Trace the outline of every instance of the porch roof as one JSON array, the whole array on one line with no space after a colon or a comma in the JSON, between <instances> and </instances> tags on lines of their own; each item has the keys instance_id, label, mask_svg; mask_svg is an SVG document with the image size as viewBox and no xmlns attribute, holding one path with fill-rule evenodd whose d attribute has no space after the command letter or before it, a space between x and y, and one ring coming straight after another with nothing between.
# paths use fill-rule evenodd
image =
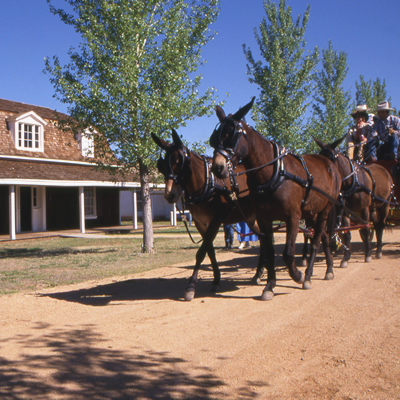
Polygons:
<instances>
[{"instance_id":1,"label":"porch roof","mask_svg":"<svg viewBox=\"0 0 400 400\"><path fill-rule=\"evenodd\" d=\"M0 159L0 184L7 185L51 186L98 186L121 187L140 187L138 175L134 174L129 174L122 176L118 173L114 176L105 171L96 170L94 166L90 164L84 165L83 163L77 164L64 164L59 162L35 161L37 162L28 161Z\"/></svg>"}]
</instances>

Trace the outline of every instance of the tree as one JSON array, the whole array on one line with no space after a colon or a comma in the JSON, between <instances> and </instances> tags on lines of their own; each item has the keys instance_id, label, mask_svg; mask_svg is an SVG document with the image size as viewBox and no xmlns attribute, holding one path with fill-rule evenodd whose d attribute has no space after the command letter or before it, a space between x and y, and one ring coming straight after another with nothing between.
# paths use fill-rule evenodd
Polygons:
<instances>
[{"instance_id":1,"label":"tree","mask_svg":"<svg viewBox=\"0 0 400 400\"><path fill-rule=\"evenodd\" d=\"M153 236L150 191L150 180L158 152L150 136L152 131L160 135L169 135L171 128L177 129L188 120L211 112L215 105L214 90L208 89L200 96L197 89L203 77L195 72L204 62L201 56L203 46L214 37L208 27L217 19L219 0L148 0L144 1L130 0L64 0L69 4L71 11L56 8L48 1L52 13L59 16L63 22L73 27L83 40L77 52L73 47L69 51L70 63L62 68L57 56L45 60L46 70L56 91L55 97L67 104L70 117L69 121L60 121L60 125L72 127L76 132L94 129L101 134L95 135L96 153L99 167L107 168L116 162L124 171L136 167L140 174L142 197L144 234L143 239L144 252L153 252ZM110 154L111 147L114 154Z\"/></svg>"},{"instance_id":2,"label":"tree","mask_svg":"<svg viewBox=\"0 0 400 400\"><path fill-rule=\"evenodd\" d=\"M309 126L309 135L317 137L326 143L330 143L334 141L345 134L351 121L350 112L350 107L351 95L350 90L344 91L343 84L348 71L347 56L345 52L338 53L333 49L330 41L329 46L326 50L322 49L322 70L316 73L315 78L316 86L313 97L314 101L312 105L313 113ZM311 146L309 151L314 150Z\"/></svg>"},{"instance_id":3,"label":"tree","mask_svg":"<svg viewBox=\"0 0 400 400\"><path fill-rule=\"evenodd\" d=\"M377 104L383 101L387 101L391 102L391 98L387 96L385 79L382 83L379 77L373 83L372 80L366 81L363 75L360 75L360 82L355 81L356 89L355 98L356 98L354 107L360 104L366 104L372 113L376 108Z\"/></svg>"},{"instance_id":4,"label":"tree","mask_svg":"<svg viewBox=\"0 0 400 400\"><path fill-rule=\"evenodd\" d=\"M254 31L261 55L265 61L265 65L260 61L256 61L250 49L243 45L243 50L248 63L247 70L250 82L259 85L261 91L253 110L253 119L257 130L284 145L293 149L302 150L304 141L303 132L303 116L309 104L309 99L312 88L312 73L318 62L319 53L317 46L312 53L305 50L306 43L304 36L309 17L310 7L308 7L302 19L299 15L294 23L291 14L291 8L286 6L286 0L279 0L279 8L269 0L263 2L268 21L264 17L259 27L259 33L256 27Z\"/></svg>"}]
</instances>

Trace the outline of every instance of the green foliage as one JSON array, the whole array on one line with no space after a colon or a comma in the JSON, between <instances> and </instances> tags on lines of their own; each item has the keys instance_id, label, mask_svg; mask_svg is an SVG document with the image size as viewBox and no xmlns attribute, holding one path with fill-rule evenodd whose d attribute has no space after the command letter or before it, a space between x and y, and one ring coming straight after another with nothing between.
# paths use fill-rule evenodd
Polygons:
<instances>
[{"instance_id":1,"label":"green foliage","mask_svg":"<svg viewBox=\"0 0 400 400\"><path fill-rule=\"evenodd\" d=\"M169 0L149 0L145 1L127 0L66 0L72 10L71 14L50 4L50 11L76 30L83 38L78 50L71 48L69 52L70 63L62 68L57 56L45 60L45 70L50 76L56 91L55 97L69 105L70 120L61 122L63 126L69 126L78 132L93 126L102 135L96 135L96 156L100 158L103 165L116 162L108 150L111 146L121 166L128 168L140 165L151 171L158 152L150 136L151 131L161 135L168 135L172 127L176 129L190 119L212 112L215 104L213 89L208 89L201 96L198 91L202 76L196 73L199 65L203 65L202 47L215 36L208 28L215 21L219 10L219 0Z\"/></svg>"},{"instance_id":2,"label":"green foliage","mask_svg":"<svg viewBox=\"0 0 400 400\"><path fill-rule=\"evenodd\" d=\"M256 61L251 50L243 45L244 54L247 60L247 71L250 82L260 86L260 94L253 109L253 117L256 129L265 135L292 149L304 151L304 145L307 141L304 136L303 116L309 104L310 95L312 90L312 74L318 62L319 53L317 46L312 53L305 50L306 43L304 36L309 17L310 9L309 6L301 20L300 14L294 22L291 15L291 8L286 6L286 0L280 0L278 7L269 0L263 3L267 18L263 18L258 30L254 30L255 36L261 55L265 61L264 66L262 61Z\"/></svg>"},{"instance_id":3,"label":"green foliage","mask_svg":"<svg viewBox=\"0 0 400 400\"><path fill-rule=\"evenodd\" d=\"M355 98L356 98L354 107L360 104L366 104L372 113L373 113L376 108L377 104L383 101L387 101L391 102L391 98L387 97L386 84L384 79L382 83L379 77L373 83L372 80L366 81L363 75L360 75L360 82L355 82L356 88Z\"/></svg>"},{"instance_id":4,"label":"green foliage","mask_svg":"<svg viewBox=\"0 0 400 400\"><path fill-rule=\"evenodd\" d=\"M329 48L322 50L322 70L315 74L315 78L316 86L313 97L314 101L312 105L313 113L309 123L308 130L309 136L317 137L326 143L330 143L344 135L347 131L352 120L350 114L351 111L350 106L351 97L350 90L344 91L343 86L348 70L346 53L333 50L331 42L329 42ZM308 152L315 152L317 148L312 140Z\"/></svg>"}]
</instances>

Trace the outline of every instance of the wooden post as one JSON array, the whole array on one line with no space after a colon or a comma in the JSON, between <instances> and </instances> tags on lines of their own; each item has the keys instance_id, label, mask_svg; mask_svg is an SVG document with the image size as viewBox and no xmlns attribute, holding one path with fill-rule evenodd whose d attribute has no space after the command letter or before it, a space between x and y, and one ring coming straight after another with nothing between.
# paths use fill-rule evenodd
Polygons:
<instances>
[{"instance_id":1,"label":"wooden post","mask_svg":"<svg viewBox=\"0 0 400 400\"><path fill-rule=\"evenodd\" d=\"M85 232L85 210L84 191L84 187L79 187L79 203L80 229L80 233L84 234Z\"/></svg>"},{"instance_id":2,"label":"wooden post","mask_svg":"<svg viewBox=\"0 0 400 400\"><path fill-rule=\"evenodd\" d=\"M10 185L9 188L9 229L10 239L12 240L16 240L16 186L14 185Z\"/></svg>"}]
</instances>

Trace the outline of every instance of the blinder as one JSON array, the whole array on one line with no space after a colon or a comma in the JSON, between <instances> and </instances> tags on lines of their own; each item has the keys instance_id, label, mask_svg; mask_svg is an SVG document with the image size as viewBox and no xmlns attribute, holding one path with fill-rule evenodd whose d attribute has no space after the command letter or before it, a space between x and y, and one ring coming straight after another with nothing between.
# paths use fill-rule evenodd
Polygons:
<instances>
[{"instance_id":1,"label":"blinder","mask_svg":"<svg viewBox=\"0 0 400 400\"><path fill-rule=\"evenodd\" d=\"M243 129L241 123L227 117L221 123L217 125L212 134L210 138L210 146L214 148L215 152L220 154L228 160L231 160L235 154L238 158L237 151L238 142L241 136L242 135L247 138L246 132ZM221 136L225 128L228 123L233 123L233 133L231 138L228 137L227 143L223 145L221 143Z\"/></svg>"},{"instance_id":2,"label":"blinder","mask_svg":"<svg viewBox=\"0 0 400 400\"><path fill-rule=\"evenodd\" d=\"M165 158L160 157L157 162L157 167L159 171L164 177L165 181L166 180L172 179L175 183L184 187L189 177L188 175L188 171L192 172L190 168L186 168L186 166L190 166L190 157L187 152L187 150L184 146L181 153L178 148L171 147L173 148L167 150ZM179 174L175 174L172 167L171 162L171 156L174 151L178 151L178 153L180 157L180 163L181 165Z\"/></svg>"}]
</instances>

